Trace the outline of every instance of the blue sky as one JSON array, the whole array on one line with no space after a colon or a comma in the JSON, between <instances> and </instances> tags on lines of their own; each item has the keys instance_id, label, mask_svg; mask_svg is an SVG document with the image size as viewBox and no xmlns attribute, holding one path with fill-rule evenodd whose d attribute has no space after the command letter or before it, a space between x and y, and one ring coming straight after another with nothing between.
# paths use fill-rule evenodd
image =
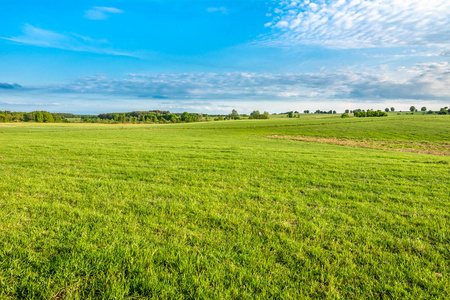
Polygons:
<instances>
[{"instance_id":1,"label":"blue sky","mask_svg":"<svg viewBox=\"0 0 450 300\"><path fill-rule=\"evenodd\" d=\"M45 110L56 112L91 113L156 109L168 109L174 112L228 113L233 108L244 114L256 109L272 112L316 110L394 107L405 110L412 105L434 109L450 105L450 1L444 0L269 0L198 0L194 1L182 0L34 1L3 1L0 16L0 110L28 111Z\"/></svg>"}]
</instances>

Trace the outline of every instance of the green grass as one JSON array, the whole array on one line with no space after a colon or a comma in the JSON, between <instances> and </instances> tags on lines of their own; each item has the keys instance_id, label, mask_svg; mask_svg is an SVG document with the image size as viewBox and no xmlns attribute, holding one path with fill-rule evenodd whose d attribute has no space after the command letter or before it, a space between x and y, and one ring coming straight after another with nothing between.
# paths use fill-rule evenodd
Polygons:
<instances>
[{"instance_id":1,"label":"green grass","mask_svg":"<svg viewBox=\"0 0 450 300\"><path fill-rule=\"evenodd\" d=\"M450 118L445 116L390 116L386 118L342 119L338 116L302 116L298 119L250 120L162 125L40 124L0 124L0 299L50 299L247 298L303 299L310 298L427 298L448 299L450 295L450 205L449 200L450 156L400 152L288 140L268 139L272 135L329 138L398 144L403 142L411 147L441 147L445 150L450 139Z\"/></svg>"}]
</instances>

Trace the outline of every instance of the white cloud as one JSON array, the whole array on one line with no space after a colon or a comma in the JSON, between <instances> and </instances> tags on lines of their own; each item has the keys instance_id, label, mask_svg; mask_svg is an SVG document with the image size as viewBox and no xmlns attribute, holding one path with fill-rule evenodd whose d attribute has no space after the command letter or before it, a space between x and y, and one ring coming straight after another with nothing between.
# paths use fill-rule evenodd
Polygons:
<instances>
[{"instance_id":1,"label":"white cloud","mask_svg":"<svg viewBox=\"0 0 450 300\"><path fill-rule=\"evenodd\" d=\"M119 14L123 13L123 11L119 9L112 7L94 7L86 11L84 17L88 19L95 20L104 20L108 19L111 14Z\"/></svg>"},{"instance_id":2,"label":"white cloud","mask_svg":"<svg viewBox=\"0 0 450 300\"><path fill-rule=\"evenodd\" d=\"M206 11L211 13L215 12L219 12L225 14L227 14L229 12L227 8L225 7L210 7L206 9Z\"/></svg>"},{"instance_id":3,"label":"white cloud","mask_svg":"<svg viewBox=\"0 0 450 300\"><path fill-rule=\"evenodd\" d=\"M325 1L321 0L309 1L279 1L278 7L274 9L274 18L272 22L274 31L263 40L266 44L284 46L301 45L319 45L332 48L354 48L431 46L450 47L450 1L446 0L339 0Z\"/></svg>"},{"instance_id":4,"label":"white cloud","mask_svg":"<svg viewBox=\"0 0 450 300\"><path fill-rule=\"evenodd\" d=\"M64 34L53 31L40 28L27 24L22 27L23 35L16 37L0 37L2 39L22 44L29 45L75 51L103 54L125 56L134 56L134 55L113 49L110 43L105 39L93 39L87 36L83 36L75 33Z\"/></svg>"}]
</instances>

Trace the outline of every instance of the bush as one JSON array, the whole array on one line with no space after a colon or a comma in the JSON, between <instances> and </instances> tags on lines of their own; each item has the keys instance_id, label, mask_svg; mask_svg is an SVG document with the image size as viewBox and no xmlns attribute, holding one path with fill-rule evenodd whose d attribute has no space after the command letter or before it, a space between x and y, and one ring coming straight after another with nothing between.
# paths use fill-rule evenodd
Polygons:
<instances>
[{"instance_id":1,"label":"bush","mask_svg":"<svg viewBox=\"0 0 450 300\"><path fill-rule=\"evenodd\" d=\"M351 116L347 113L343 113L341 116L341 118L348 118Z\"/></svg>"},{"instance_id":2,"label":"bush","mask_svg":"<svg viewBox=\"0 0 450 300\"><path fill-rule=\"evenodd\" d=\"M373 111L375 110L369 110L365 111L364 110L360 111L355 111L354 114L355 117L380 117L387 116L389 115L385 112L380 111L382 110Z\"/></svg>"}]
</instances>

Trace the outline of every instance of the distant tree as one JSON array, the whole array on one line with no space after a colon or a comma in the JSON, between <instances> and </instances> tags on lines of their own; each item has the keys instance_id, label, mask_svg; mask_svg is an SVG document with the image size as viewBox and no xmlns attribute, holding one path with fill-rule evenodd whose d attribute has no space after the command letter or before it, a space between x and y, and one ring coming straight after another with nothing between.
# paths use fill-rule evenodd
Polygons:
<instances>
[{"instance_id":1,"label":"distant tree","mask_svg":"<svg viewBox=\"0 0 450 300\"><path fill-rule=\"evenodd\" d=\"M385 108L385 112L389 112L389 108Z\"/></svg>"},{"instance_id":2,"label":"distant tree","mask_svg":"<svg viewBox=\"0 0 450 300\"><path fill-rule=\"evenodd\" d=\"M259 110L254 110L250 115L251 118L254 119L259 119L260 114Z\"/></svg>"},{"instance_id":3,"label":"distant tree","mask_svg":"<svg viewBox=\"0 0 450 300\"><path fill-rule=\"evenodd\" d=\"M390 108L391 112L394 112L396 110L394 109L396 108L392 107Z\"/></svg>"},{"instance_id":4,"label":"distant tree","mask_svg":"<svg viewBox=\"0 0 450 300\"><path fill-rule=\"evenodd\" d=\"M288 113L288 117L291 118L293 118L294 114L294 112L293 111L289 111Z\"/></svg>"},{"instance_id":5,"label":"distant tree","mask_svg":"<svg viewBox=\"0 0 450 300\"><path fill-rule=\"evenodd\" d=\"M332 113L335 114L337 113L334 109Z\"/></svg>"},{"instance_id":6,"label":"distant tree","mask_svg":"<svg viewBox=\"0 0 450 300\"><path fill-rule=\"evenodd\" d=\"M239 115L236 109L233 109L231 115L230 114L231 119L238 119Z\"/></svg>"},{"instance_id":7,"label":"distant tree","mask_svg":"<svg viewBox=\"0 0 450 300\"><path fill-rule=\"evenodd\" d=\"M187 112L183 112L181 116L181 121L185 122L188 121L189 117L189 113Z\"/></svg>"},{"instance_id":8,"label":"distant tree","mask_svg":"<svg viewBox=\"0 0 450 300\"><path fill-rule=\"evenodd\" d=\"M424 112L427 110L425 106L421 108L421 111Z\"/></svg>"},{"instance_id":9,"label":"distant tree","mask_svg":"<svg viewBox=\"0 0 450 300\"><path fill-rule=\"evenodd\" d=\"M44 116L42 112L36 112L34 116L34 118L35 122L39 122L40 123L44 121Z\"/></svg>"},{"instance_id":10,"label":"distant tree","mask_svg":"<svg viewBox=\"0 0 450 300\"><path fill-rule=\"evenodd\" d=\"M414 112L418 110L414 107L416 106L411 106L409 110L412 112Z\"/></svg>"},{"instance_id":11,"label":"distant tree","mask_svg":"<svg viewBox=\"0 0 450 300\"><path fill-rule=\"evenodd\" d=\"M305 115L306 114L309 114L310 111L308 110L304 110Z\"/></svg>"},{"instance_id":12,"label":"distant tree","mask_svg":"<svg viewBox=\"0 0 450 300\"><path fill-rule=\"evenodd\" d=\"M348 118L351 116L346 112L342 114L341 117L342 118Z\"/></svg>"},{"instance_id":13,"label":"distant tree","mask_svg":"<svg viewBox=\"0 0 450 300\"><path fill-rule=\"evenodd\" d=\"M62 120L61 116L60 116L57 114L52 114L53 116L54 122L55 122L59 123L63 121Z\"/></svg>"},{"instance_id":14,"label":"distant tree","mask_svg":"<svg viewBox=\"0 0 450 300\"><path fill-rule=\"evenodd\" d=\"M265 111L264 112L262 115L259 111L260 110L254 110L250 115L249 119L269 119L269 114L270 116L269 112Z\"/></svg>"},{"instance_id":15,"label":"distant tree","mask_svg":"<svg viewBox=\"0 0 450 300\"><path fill-rule=\"evenodd\" d=\"M450 113L447 109L447 107L443 108L442 107L438 113L440 115L446 115Z\"/></svg>"},{"instance_id":16,"label":"distant tree","mask_svg":"<svg viewBox=\"0 0 450 300\"><path fill-rule=\"evenodd\" d=\"M349 114L347 113L350 113L350 111L351 110L347 109L346 108L345 113Z\"/></svg>"}]
</instances>

